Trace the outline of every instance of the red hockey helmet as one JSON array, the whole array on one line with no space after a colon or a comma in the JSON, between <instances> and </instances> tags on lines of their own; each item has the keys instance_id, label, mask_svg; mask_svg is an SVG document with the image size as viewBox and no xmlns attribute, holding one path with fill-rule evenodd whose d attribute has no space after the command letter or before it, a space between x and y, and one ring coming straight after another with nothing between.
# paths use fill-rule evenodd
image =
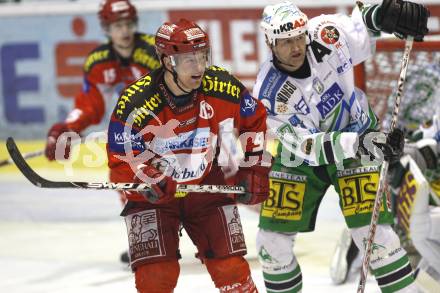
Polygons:
<instances>
[{"instance_id":1,"label":"red hockey helmet","mask_svg":"<svg viewBox=\"0 0 440 293\"><path fill-rule=\"evenodd\" d=\"M100 5L98 14L102 25L106 26L121 19L130 19L136 22L138 18L136 8L131 4L129 0L103 0Z\"/></svg>"},{"instance_id":2,"label":"red hockey helmet","mask_svg":"<svg viewBox=\"0 0 440 293\"><path fill-rule=\"evenodd\" d=\"M207 34L195 23L186 19L180 19L177 23L166 22L161 25L156 34L155 41L156 46L159 56L163 55L169 56L177 54L188 53L205 49L209 49L209 39Z\"/></svg>"}]
</instances>

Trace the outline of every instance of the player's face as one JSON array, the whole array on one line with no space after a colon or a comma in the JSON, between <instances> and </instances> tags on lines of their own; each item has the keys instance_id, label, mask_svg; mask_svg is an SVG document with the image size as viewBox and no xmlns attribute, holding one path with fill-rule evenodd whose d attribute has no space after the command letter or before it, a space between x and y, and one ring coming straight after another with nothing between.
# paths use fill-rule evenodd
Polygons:
<instances>
[{"instance_id":1,"label":"player's face","mask_svg":"<svg viewBox=\"0 0 440 293\"><path fill-rule=\"evenodd\" d=\"M186 89L190 90L197 89L201 84L204 73L210 62L210 52L208 48L203 50L199 50L195 52L173 55L171 61L175 71L177 72L179 81Z\"/></svg>"},{"instance_id":2,"label":"player's face","mask_svg":"<svg viewBox=\"0 0 440 293\"><path fill-rule=\"evenodd\" d=\"M272 49L275 55L280 62L280 66L285 69L289 71L294 71L301 67L304 62L305 57L306 53L306 34L302 34L295 37L283 39L279 39L276 41L276 45L272 47Z\"/></svg>"},{"instance_id":3,"label":"player's face","mask_svg":"<svg viewBox=\"0 0 440 293\"><path fill-rule=\"evenodd\" d=\"M107 31L109 36L113 42L113 46L120 49L127 49L132 47L134 43L134 36L137 27L135 21L127 19L122 19L117 21L110 24Z\"/></svg>"}]
</instances>

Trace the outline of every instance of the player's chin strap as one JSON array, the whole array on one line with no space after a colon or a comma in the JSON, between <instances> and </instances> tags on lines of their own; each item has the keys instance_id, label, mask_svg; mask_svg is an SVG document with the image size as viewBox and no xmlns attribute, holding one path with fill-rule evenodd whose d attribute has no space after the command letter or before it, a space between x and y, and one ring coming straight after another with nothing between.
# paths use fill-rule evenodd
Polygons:
<instances>
[{"instance_id":1,"label":"player's chin strap","mask_svg":"<svg viewBox=\"0 0 440 293\"><path fill-rule=\"evenodd\" d=\"M291 66L293 65L286 63L282 62L279 58L277 58L273 51L274 44L273 43L270 47L271 50L273 54L273 59L276 63L288 66L292 67ZM307 52L307 48L310 44L311 40L310 41L310 36L307 31L303 34L305 34L307 39L306 42L306 50ZM304 57L305 59L306 61L306 57ZM276 43L276 40L275 41Z\"/></svg>"},{"instance_id":2,"label":"player's chin strap","mask_svg":"<svg viewBox=\"0 0 440 293\"><path fill-rule=\"evenodd\" d=\"M179 84L178 74L177 73L174 69L174 66L172 71L168 69L165 70L169 71L173 76L173 80L179 89L185 93L185 94L189 94L193 91L191 90L192 91L187 91L182 88Z\"/></svg>"},{"instance_id":3,"label":"player's chin strap","mask_svg":"<svg viewBox=\"0 0 440 293\"><path fill-rule=\"evenodd\" d=\"M174 68L173 64L172 66L173 70L172 71L167 68L168 67L163 64L165 64L163 60L163 59L165 56L166 55L162 55L162 58L161 56L163 66L165 69L167 71L171 73L173 77L173 81L174 81L178 88L186 94L189 94L193 91L187 91L180 86L179 83L178 75Z\"/></svg>"},{"instance_id":4,"label":"player's chin strap","mask_svg":"<svg viewBox=\"0 0 440 293\"><path fill-rule=\"evenodd\" d=\"M275 63L285 65L291 67L292 67L292 65L281 61L279 58L278 59L274 53L273 55L273 59Z\"/></svg>"}]
</instances>

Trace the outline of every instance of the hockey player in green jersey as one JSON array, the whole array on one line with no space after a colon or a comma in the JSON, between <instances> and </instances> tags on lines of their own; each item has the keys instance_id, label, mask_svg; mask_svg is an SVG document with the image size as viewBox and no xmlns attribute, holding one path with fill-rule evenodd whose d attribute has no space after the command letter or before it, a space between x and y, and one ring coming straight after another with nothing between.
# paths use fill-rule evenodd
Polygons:
<instances>
[{"instance_id":1,"label":"hockey player in green jersey","mask_svg":"<svg viewBox=\"0 0 440 293\"><path fill-rule=\"evenodd\" d=\"M369 31L383 31L396 34L403 38L413 36L416 41L421 41L428 30L426 26L429 13L423 5L399 0L384 0L382 4L355 9L350 17L343 15L323 15L309 20L297 7L288 1L268 6L264 9L261 24L268 45L272 51L272 56L261 66L254 89L254 96L259 98L266 107L268 114L268 125L279 143L271 175L271 194L262 206L257 237L257 246L263 271L267 292L300 292L302 288L302 277L300 267L293 252L294 239L298 232L313 231L319 204L329 186L333 185L340 197L339 201L341 210L357 246L363 251L378 183L381 158L390 161L397 159L403 148L403 132L397 129L380 140L371 141L379 135L377 118L369 106L365 94L354 86L353 66L362 62L371 56L374 42L369 36ZM378 249L373 250L370 265L382 292L417 292L408 258L390 224L393 219L391 214L382 208L374 244Z\"/></svg>"}]
</instances>

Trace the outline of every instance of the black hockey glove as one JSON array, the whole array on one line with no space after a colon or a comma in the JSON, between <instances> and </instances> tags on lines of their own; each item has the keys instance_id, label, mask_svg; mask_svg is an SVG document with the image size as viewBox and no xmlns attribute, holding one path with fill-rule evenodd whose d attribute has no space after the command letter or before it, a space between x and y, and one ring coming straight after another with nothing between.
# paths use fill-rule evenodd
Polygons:
<instances>
[{"instance_id":1,"label":"black hockey glove","mask_svg":"<svg viewBox=\"0 0 440 293\"><path fill-rule=\"evenodd\" d=\"M376 19L382 31L389 33L393 33L398 37L403 39L409 36L413 36L415 41L423 41L424 36L428 34L427 21L430 14L428 9L424 5L408 1L398 0L383 0L383 1L378 11L378 14Z\"/></svg>"},{"instance_id":2,"label":"black hockey glove","mask_svg":"<svg viewBox=\"0 0 440 293\"><path fill-rule=\"evenodd\" d=\"M362 155L369 155L371 160L373 160L380 157L375 147L382 151L383 156L384 160L390 163L394 163L395 161L399 160L402 155L404 146L404 135L403 131L396 127L392 132L385 136L385 134L371 129L369 129L359 136L358 157Z\"/></svg>"}]
</instances>

